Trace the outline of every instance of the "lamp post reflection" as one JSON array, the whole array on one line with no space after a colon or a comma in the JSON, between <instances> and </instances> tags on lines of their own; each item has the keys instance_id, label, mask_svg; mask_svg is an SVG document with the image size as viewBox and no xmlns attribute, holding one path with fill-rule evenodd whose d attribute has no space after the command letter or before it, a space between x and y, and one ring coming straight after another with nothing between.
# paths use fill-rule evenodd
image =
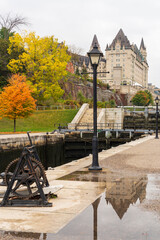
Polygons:
<instances>
[{"instance_id":1,"label":"lamp post reflection","mask_svg":"<svg viewBox=\"0 0 160 240\"><path fill-rule=\"evenodd\" d=\"M96 200L96 201L92 203L93 209L93 240L97 240L98 238L98 225L97 212L98 206L100 202L101 197Z\"/></svg>"}]
</instances>

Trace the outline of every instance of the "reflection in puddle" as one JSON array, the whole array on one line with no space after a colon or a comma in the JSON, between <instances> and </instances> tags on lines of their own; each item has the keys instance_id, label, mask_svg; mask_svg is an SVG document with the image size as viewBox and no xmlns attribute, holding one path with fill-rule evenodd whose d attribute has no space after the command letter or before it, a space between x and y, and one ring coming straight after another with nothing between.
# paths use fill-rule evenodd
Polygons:
<instances>
[{"instance_id":1,"label":"reflection in puddle","mask_svg":"<svg viewBox=\"0 0 160 240\"><path fill-rule=\"evenodd\" d=\"M75 172L70 174L63 177L59 178L59 180L66 180L79 181L83 181L100 182L104 182L106 181L106 177L107 175L106 171L99 172L95 171L96 172L82 171L77 171Z\"/></svg>"},{"instance_id":2,"label":"reflection in puddle","mask_svg":"<svg viewBox=\"0 0 160 240\"><path fill-rule=\"evenodd\" d=\"M20 232L13 232L9 231L11 232L5 232L1 233L0 237L1 235L4 236L9 235L10 238L8 239L10 240L12 236L14 240L15 239L19 240L22 239L27 239L25 240L29 239L33 239L36 240L37 238L37 240L41 239L40 237L43 235L45 237L46 235L46 238L42 238L43 239L45 239L43 240L47 239L47 234L34 233Z\"/></svg>"},{"instance_id":3,"label":"reflection in puddle","mask_svg":"<svg viewBox=\"0 0 160 240\"><path fill-rule=\"evenodd\" d=\"M127 210L129 208L130 204L135 204L138 199L140 203L145 199L146 195L146 189L147 181L147 177L143 177L139 178L123 178L111 181L111 182L106 181L106 200L107 204L110 203L115 211L119 217L121 219Z\"/></svg>"},{"instance_id":4,"label":"reflection in puddle","mask_svg":"<svg viewBox=\"0 0 160 240\"><path fill-rule=\"evenodd\" d=\"M93 203L61 230L56 234L34 234L29 237L33 239L46 240L115 240L160 240L160 222L159 217L154 214L153 212L145 211L140 207L142 203L151 199L153 193L153 198L160 196L160 175L152 175L130 178L120 177L122 178L117 178L112 175L106 178L104 172L103 177L106 182L106 191ZM26 238L27 239L26 233L11 233L15 240Z\"/></svg>"}]
</instances>

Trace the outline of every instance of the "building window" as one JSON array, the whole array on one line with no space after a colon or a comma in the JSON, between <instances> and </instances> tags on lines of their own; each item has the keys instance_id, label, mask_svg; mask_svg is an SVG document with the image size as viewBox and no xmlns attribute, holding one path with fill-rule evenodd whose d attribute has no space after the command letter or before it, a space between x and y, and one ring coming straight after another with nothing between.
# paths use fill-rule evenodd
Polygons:
<instances>
[{"instance_id":1,"label":"building window","mask_svg":"<svg viewBox=\"0 0 160 240\"><path fill-rule=\"evenodd\" d=\"M120 66L120 64L116 64L116 66Z\"/></svg>"},{"instance_id":2,"label":"building window","mask_svg":"<svg viewBox=\"0 0 160 240\"><path fill-rule=\"evenodd\" d=\"M120 59L116 59L117 62L120 62Z\"/></svg>"}]
</instances>

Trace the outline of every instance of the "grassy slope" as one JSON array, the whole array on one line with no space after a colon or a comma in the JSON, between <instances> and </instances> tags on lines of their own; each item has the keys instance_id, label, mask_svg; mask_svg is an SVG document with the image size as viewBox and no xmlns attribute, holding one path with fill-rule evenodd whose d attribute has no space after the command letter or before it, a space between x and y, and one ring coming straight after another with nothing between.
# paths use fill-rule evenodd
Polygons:
<instances>
[{"instance_id":1,"label":"grassy slope","mask_svg":"<svg viewBox=\"0 0 160 240\"><path fill-rule=\"evenodd\" d=\"M71 110L51 110L37 111L31 116L27 118L23 119L17 119L17 125L16 123L17 128L16 131L19 132L33 131L40 132L38 131L46 132L48 131L49 132L55 129L57 129L57 127L59 123L63 126L72 121L78 110L72 109L74 110L69 109ZM5 119L1 119L0 122L0 132L12 132L13 130L13 120ZM57 124L55 127L54 124Z\"/></svg>"}]
</instances>

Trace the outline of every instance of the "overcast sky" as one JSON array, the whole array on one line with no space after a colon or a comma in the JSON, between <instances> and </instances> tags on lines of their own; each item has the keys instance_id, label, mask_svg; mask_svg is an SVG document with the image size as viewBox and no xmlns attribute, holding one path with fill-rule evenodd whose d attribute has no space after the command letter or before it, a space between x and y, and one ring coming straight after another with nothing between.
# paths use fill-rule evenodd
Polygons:
<instances>
[{"instance_id":1,"label":"overcast sky","mask_svg":"<svg viewBox=\"0 0 160 240\"><path fill-rule=\"evenodd\" d=\"M37 35L44 36L54 35L60 41L65 41L67 45L75 45L76 48L82 49L82 54L86 54L90 47L94 34L96 34L103 53L105 53L105 48L107 43L111 43L121 27L131 43L135 43L139 48L142 36L147 50L147 56L149 67L149 77L148 81L160 88L160 0L82 0L6 0L0 0L0 14L4 16L9 13L13 16L18 15L26 17L31 26L27 27L20 28L22 29L26 29L30 31L35 31Z\"/></svg>"}]
</instances>

